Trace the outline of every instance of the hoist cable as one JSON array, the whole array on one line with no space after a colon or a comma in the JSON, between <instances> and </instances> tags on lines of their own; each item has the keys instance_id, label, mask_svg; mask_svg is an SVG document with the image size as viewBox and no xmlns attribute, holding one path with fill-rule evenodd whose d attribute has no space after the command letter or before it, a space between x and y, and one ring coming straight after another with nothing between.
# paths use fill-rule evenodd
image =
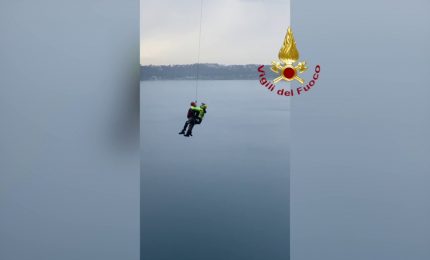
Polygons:
<instances>
[{"instance_id":1,"label":"hoist cable","mask_svg":"<svg viewBox=\"0 0 430 260\"><path fill-rule=\"evenodd\" d=\"M203 12L203 0L201 0L200 3L200 21L199 25L198 44L198 50L196 68L196 75L195 94L195 100L197 103L198 97L199 78L200 76L200 63L201 45L202 26Z\"/></svg>"}]
</instances>

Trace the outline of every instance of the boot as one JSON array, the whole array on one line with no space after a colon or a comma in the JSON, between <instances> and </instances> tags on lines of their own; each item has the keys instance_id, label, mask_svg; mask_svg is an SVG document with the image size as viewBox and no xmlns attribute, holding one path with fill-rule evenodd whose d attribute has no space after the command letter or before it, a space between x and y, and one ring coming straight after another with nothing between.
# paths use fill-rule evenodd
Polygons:
<instances>
[{"instance_id":1,"label":"boot","mask_svg":"<svg viewBox=\"0 0 430 260\"><path fill-rule=\"evenodd\" d=\"M178 133L181 135L184 135L185 133L185 131L183 129L182 131Z\"/></svg>"},{"instance_id":2,"label":"boot","mask_svg":"<svg viewBox=\"0 0 430 260\"><path fill-rule=\"evenodd\" d=\"M192 136L192 133L190 127L187 132L187 133L183 136L188 137Z\"/></svg>"}]
</instances>

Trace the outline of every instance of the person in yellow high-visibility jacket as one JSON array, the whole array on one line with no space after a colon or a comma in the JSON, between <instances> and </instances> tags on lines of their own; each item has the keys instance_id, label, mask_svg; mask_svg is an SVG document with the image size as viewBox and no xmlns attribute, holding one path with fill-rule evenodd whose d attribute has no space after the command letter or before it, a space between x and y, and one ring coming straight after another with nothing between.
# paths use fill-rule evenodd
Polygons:
<instances>
[{"instance_id":1,"label":"person in yellow high-visibility jacket","mask_svg":"<svg viewBox=\"0 0 430 260\"><path fill-rule=\"evenodd\" d=\"M204 103L202 103L198 110L199 113L196 121L196 124L201 124L202 121L207 111L206 111L208 106Z\"/></svg>"},{"instance_id":2,"label":"person in yellow high-visibility jacket","mask_svg":"<svg viewBox=\"0 0 430 260\"><path fill-rule=\"evenodd\" d=\"M187 116L188 119L185 124L183 129L182 130L179 134L183 134L187 137L192 136L192 131L195 124L200 124L202 121L206 113L207 105L203 103L202 104L201 106L196 106L195 102L192 102L189 110Z\"/></svg>"},{"instance_id":3,"label":"person in yellow high-visibility jacket","mask_svg":"<svg viewBox=\"0 0 430 260\"><path fill-rule=\"evenodd\" d=\"M206 113L207 107L208 106L204 103L202 103L201 106L198 107L198 106L191 107L191 110L193 110L197 116L193 118L193 119L189 125L187 133L183 136L187 136L186 137L192 136L192 131L195 124L201 124L202 121Z\"/></svg>"}]
</instances>

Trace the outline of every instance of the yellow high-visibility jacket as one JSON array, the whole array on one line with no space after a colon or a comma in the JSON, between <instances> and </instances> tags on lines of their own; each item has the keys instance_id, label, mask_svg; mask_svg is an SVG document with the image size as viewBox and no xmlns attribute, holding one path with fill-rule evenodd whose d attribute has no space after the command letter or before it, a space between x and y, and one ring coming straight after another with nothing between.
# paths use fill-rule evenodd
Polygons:
<instances>
[{"instance_id":1,"label":"yellow high-visibility jacket","mask_svg":"<svg viewBox=\"0 0 430 260\"><path fill-rule=\"evenodd\" d=\"M191 107L192 110L200 112L199 113L199 118L203 119L204 116L206 112L207 105L202 105L204 106L196 107Z\"/></svg>"}]
</instances>

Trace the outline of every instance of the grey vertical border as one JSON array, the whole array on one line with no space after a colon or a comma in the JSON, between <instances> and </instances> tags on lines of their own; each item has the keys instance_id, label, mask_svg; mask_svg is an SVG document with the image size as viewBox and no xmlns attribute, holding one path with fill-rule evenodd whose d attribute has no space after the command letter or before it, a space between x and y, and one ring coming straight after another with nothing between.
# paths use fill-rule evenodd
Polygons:
<instances>
[{"instance_id":1,"label":"grey vertical border","mask_svg":"<svg viewBox=\"0 0 430 260\"><path fill-rule=\"evenodd\" d=\"M138 145L139 31L139 0L84 1L80 0L68 1L40 0L0 1L0 220L0 260L103 259L139 259L139 162Z\"/></svg>"},{"instance_id":2,"label":"grey vertical border","mask_svg":"<svg viewBox=\"0 0 430 260\"><path fill-rule=\"evenodd\" d=\"M292 244L291 251L293 260L332 259L360 260L365 259L398 260L408 259L413 260L430 259L428 244L430 209L427 204L430 193L428 188L430 167L428 156L430 152L430 98L428 84L430 33L430 2L421 0L403 1L370 0L358 1L330 0L326 1L296 0L292 8L292 20L299 49L303 58L313 65L321 64L320 79L310 92L293 100L292 111Z\"/></svg>"}]
</instances>

